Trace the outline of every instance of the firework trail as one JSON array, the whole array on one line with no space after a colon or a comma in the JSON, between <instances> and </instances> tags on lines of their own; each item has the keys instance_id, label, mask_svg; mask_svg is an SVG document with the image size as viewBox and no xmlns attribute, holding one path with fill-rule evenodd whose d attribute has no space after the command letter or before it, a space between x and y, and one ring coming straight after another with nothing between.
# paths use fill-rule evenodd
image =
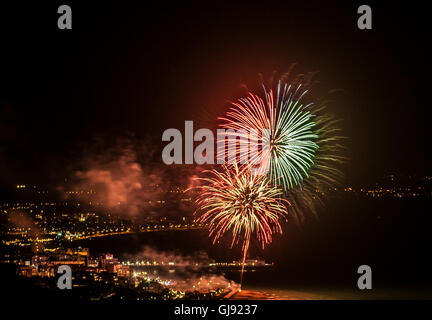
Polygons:
<instances>
[{"instance_id":1,"label":"firework trail","mask_svg":"<svg viewBox=\"0 0 432 320\"><path fill-rule=\"evenodd\" d=\"M240 171L237 165L230 166L223 166L223 171L212 170L207 172L209 177L198 179L205 183L199 187L201 190L196 201L198 207L197 212L201 212L198 222L209 224L209 236L213 238L213 245L230 230L232 234L231 248L234 244L241 242L243 256L240 283L240 289L242 283L245 261L251 238L254 234L262 247L271 242L273 233L283 233L279 220L287 213L286 208L287 200L280 197L282 191L279 187L271 185L267 177L263 175L255 175L249 170Z\"/></svg>"}]
</instances>

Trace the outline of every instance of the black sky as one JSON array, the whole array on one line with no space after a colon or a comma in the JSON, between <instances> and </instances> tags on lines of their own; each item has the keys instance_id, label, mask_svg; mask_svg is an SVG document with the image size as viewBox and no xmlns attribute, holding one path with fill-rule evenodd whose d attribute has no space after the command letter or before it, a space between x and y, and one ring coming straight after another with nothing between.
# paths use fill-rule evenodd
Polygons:
<instances>
[{"instance_id":1,"label":"black sky","mask_svg":"<svg viewBox=\"0 0 432 320\"><path fill-rule=\"evenodd\" d=\"M265 2L179 2L175 5L164 2L159 5L119 1L107 3L55 2L0 5L1 62L0 105L0 172L3 183L34 181L57 176L74 161L74 153L82 144L100 136L108 138L131 133L139 138L150 135L159 140L164 129L174 127L182 129L185 120L195 120L194 116L202 112L223 110L225 101L235 98L242 83L254 86L258 73L270 74L274 70L285 72L292 62L298 63L297 72L319 71L317 78L324 89L343 89L331 109L342 119L351 161L347 169L348 183L367 183L386 173L406 173L429 174L429 100L430 50L426 47L431 38L426 6L421 2L402 5L369 3L373 12L373 30L362 31L357 28L357 9L363 2L315 2L283 1L279 3ZM73 15L73 30L57 30L57 7L61 4L71 4Z\"/></svg>"}]
</instances>

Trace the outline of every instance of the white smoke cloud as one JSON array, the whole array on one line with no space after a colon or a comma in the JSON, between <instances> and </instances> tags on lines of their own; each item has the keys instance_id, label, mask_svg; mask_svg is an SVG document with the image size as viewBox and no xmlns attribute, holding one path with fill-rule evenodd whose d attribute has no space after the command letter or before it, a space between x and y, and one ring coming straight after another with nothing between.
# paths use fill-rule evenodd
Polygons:
<instances>
[{"instance_id":1,"label":"white smoke cloud","mask_svg":"<svg viewBox=\"0 0 432 320\"><path fill-rule=\"evenodd\" d=\"M206 252L202 251L198 251L191 255L183 255L175 251L161 251L149 246L144 246L140 253L129 257L132 261L136 260L141 261L157 262L159 265L163 265L169 269L176 270L172 273L158 273L157 276L160 280L168 282L170 287L177 290L186 291L191 291L208 292L217 289L232 289L238 286L234 281L228 279L222 275L209 273L207 268L214 260L209 258Z\"/></svg>"}]
</instances>

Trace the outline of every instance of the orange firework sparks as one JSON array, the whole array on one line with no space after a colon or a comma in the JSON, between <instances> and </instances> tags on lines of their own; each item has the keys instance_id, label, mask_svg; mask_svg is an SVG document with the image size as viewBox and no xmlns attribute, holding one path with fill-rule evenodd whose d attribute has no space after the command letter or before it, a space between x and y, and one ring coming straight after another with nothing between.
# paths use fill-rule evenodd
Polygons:
<instances>
[{"instance_id":1,"label":"orange firework sparks","mask_svg":"<svg viewBox=\"0 0 432 320\"><path fill-rule=\"evenodd\" d=\"M210 236L215 244L226 232L232 231L232 238L231 247L235 244L242 242L243 260L240 284L243 276L244 264L252 234L256 236L262 247L271 242L273 233L283 233L279 219L287 214L286 204L290 204L287 200L280 197L282 191L279 187L271 185L266 175L255 175L249 170L241 170L235 165L230 167L224 166L221 172L216 170L206 171L210 176L206 178L198 178L205 183L199 187L201 191L196 201L199 210L202 214L197 221L209 224Z\"/></svg>"}]
</instances>

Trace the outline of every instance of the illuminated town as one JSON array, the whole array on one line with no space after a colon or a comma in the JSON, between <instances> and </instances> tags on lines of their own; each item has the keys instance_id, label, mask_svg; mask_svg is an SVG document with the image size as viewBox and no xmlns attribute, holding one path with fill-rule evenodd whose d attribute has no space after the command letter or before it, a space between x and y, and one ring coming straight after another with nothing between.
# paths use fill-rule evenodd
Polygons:
<instances>
[{"instance_id":1,"label":"illuminated town","mask_svg":"<svg viewBox=\"0 0 432 320\"><path fill-rule=\"evenodd\" d=\"M88 248L81 247L78 243L86 240L121 237L129 235L170 231L185 232L193 230L205 230L208 226L195 221L192 215L167 219L166 217L152 218L138 222L131 218L119 218L115 215L107 214L104 204L91 199L98 193L94 190L68 190L59 196L58 192L18 183L12 188L17 201L2 201L1 206L2 227L1 234L2 241L1 264L15 264L17 276L30 280L44 288L55 288L56 268L60 265L70 265L73 271L73 287L84 294L83 299L124 299L128 300L175 299L219 299L236 290L238 285L232 281L219 281L216 275L225 270L238 270L241 266L241 261L180 261L174 257L173 259L144 257L132 259L120 259L107 252L93 256ZM359 188L347 187L325 191L330 198L372 198L393 199L428 198L432 196L430 177L415 178L409 177L403 182L392 174L384 178L381 186L377 184L372 188ZM273 268L273 264L262 260L248 259L245 263L245 269ZM178 187L166 191L166 194L176 194L176 201L189 202L190 198L184 188ZM194 269L194 277L181 279L172 276L185 269ZM162 208L167 202L161 198L153 201Z\"/></svg>"},{"instance_id":2,"label":"illuminated town","mask_svg":"<svg viewBox=\"0 0 432 320\"><path fill-rule=\"evenodd\" d=\"M88 248L83 248L75 243L85 240L119 237L143 233L200 230L206 229L207 225L195 222L194 218L184 216L174 219L160 218L138 223L132 219L120 219L115 215L106 214L104 204L93 201L82 202L81 195L85 195L87 200L98 193L94 190L64 191L64 201L54 200L58 193L38 189L37 187L17 184L14 193L20 201L9 201L1 203L2 230L1 231L2 247L0 263L15 265L17 275L47 290L55 288L57 275L56 271L59 265L68 265L72 267L74 292L86 292L84 299L93 300L116 299L134 300L187 299L221 299L238 286L233 281L220 280L216 274L222 270L238 269L242 266L240 261L219 262L211 261L170 261L147 259L121 260L109 253L93 256ZM248 260L245 264L246 269L271 268L273 265L260 260ZM172 280L172 274L189 268L194 270L194 276L182 279ZM183 197L184 189L177 188L173 190L167 190L167 193L179 194L178 201L187 202L191 199ZM160 206L164 206L165 200L154 200ZM25 200L26 195L34 201Z\"/></svg>"}]
</instances>

